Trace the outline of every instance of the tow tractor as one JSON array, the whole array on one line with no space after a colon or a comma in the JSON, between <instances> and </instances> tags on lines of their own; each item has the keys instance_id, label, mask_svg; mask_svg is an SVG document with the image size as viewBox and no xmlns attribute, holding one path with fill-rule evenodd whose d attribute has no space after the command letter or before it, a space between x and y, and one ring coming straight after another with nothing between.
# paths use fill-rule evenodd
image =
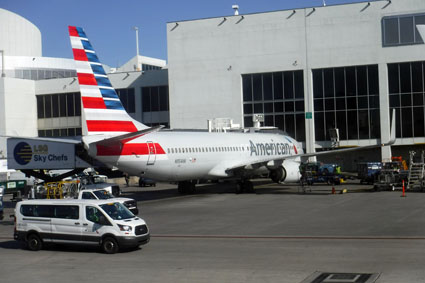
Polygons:
<instances>
[{"instance_id":1,"label":"tow tractor","mask_svg":"<svg viewBox=\"0 0 425 283\"><path fill-rule=\"evenodd\" d=\"M393 157L392 162L388 162L384 163L380 172L377 180L374 184L374 191L389 190L394 190L398 186L402 186L403 179L407 181L408 173L406 162L401 159L401 157Z\"/></svg>"}]
</instances>

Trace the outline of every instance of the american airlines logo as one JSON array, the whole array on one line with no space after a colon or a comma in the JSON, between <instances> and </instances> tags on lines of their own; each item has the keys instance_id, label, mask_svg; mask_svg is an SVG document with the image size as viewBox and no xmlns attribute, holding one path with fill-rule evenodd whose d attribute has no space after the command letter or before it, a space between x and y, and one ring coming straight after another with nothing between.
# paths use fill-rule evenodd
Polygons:
<instances>
[{"instance_id":1,"label":"american airlines logo","mask_svg":"<svg viewBox=\"0 0 425 283\"><path fill-rule=\"evenodd\" d=\"M291 146L287 143L255 143L249 139L250 145L251 156L253 155L257 156L266 155L270 156L271 155L286 155L290 154L291 148Z\"/></svg>"}]
</instances>

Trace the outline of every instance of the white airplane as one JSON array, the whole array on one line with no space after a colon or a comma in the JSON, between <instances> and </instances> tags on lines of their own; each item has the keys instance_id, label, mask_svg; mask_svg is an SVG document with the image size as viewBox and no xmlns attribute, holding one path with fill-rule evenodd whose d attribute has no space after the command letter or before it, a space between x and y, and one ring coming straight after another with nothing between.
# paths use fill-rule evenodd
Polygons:
<instances>
[{"instance_id":1,"label":"white airplane","mask_svg":"<svg viewBox=\"0 0 425 283\"><path fill-rule=\"evenodd\" d=\"M89 155L110 167L114 166L130 175L142 176L160 181L178 182L178 190L182 193L194 193L196 181L232 178L238 179L237 192L252 191L253 186L249 179L255 176L266 174L275 182L298 182L301 176L299 170L300 158L325 154L332 154L393 144L395 140L394 122L395 114L393 118L391 140L384 144L305 154L300 143L288 136L276 133L221 133L199 132L180 132L160 130L161 127L148 127L130 117L123 107L83 29L78 27L69 26L69 31L72 48L76 65L81 94L82 110L83 143L88 151Z\"/></svg>"}]
</instances>

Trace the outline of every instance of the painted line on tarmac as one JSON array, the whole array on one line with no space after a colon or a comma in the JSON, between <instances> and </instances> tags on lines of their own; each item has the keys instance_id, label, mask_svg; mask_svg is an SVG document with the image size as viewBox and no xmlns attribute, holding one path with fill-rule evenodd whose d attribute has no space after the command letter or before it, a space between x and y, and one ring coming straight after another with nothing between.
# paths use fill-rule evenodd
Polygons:
<instances>
[{"instance_id":1,"label":"painted line on tarmac","mask_svg":"<svg viewBox=\"0 0 425 283\"><path fill-rule=\"evenodd\" d=\"M413 240L424 241L425 237L349 237L325 236L249 236L227 235L165 235L156 234L152 235L151 234L151 238L166 238L199 239L255 239L278 240L408 240ZM13 236L0 236L0 240L7 240L14 239Z\"/></svg>"},{"instance_id":2,"label":"painted line on tarmac","mask_svg":"<svg viewBox=\"0 0 425 283\"><path fill-rule=\"evenodd\" d=\"M255 239L278 240L415 240L424 241L425 237L364 237L360 236L356 237L348 236L252 236L230 235L173 235L153 234L150 238L184 238L191 239L195 238L202 239Z\"/></svg>"}]
</instances>

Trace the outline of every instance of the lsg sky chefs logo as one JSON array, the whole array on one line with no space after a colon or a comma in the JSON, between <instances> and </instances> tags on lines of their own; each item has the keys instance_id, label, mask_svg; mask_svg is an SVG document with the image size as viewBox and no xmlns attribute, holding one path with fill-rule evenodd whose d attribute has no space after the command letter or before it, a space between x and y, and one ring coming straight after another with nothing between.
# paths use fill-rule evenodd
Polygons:
<instances>
[{"instance_id":1,"label":"lsg sky chefs logo","mask_svg":"<svg viewBox=\"0 0 425 283\"><path fill-rule=\"evenodd\" d=\"M32 161L38 163L46 164L48 162L64 162L68 161L68 156L64 154L55 154L49 153L49 148L47 144L41 144L35 145L34 144L32 148L28 143L24 142L19 142L14 149L14 157L17 163L21 165L26 165Z\"/></svg>"},{"instance_id":2,"label":"lsg sky chefs logo","mask_svg":"<svg viewBox=\"0 0 425 283\"><path fill-rule=\"evenodd\" d=\"M17 163L21 165L25 165L29 163L32 159L33 154L31 146L28 143L24 142L20 142L15 146L14 151L14 157Z\"/></svg>"}]
</instances>

